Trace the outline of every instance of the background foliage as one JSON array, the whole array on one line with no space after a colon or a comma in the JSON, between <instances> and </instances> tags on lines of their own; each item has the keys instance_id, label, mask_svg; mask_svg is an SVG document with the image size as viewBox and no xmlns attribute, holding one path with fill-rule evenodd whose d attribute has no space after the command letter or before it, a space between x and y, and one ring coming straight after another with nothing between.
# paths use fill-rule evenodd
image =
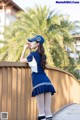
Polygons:
<instances>
[{"instance_id":1,"label":"background foliage","mask_svg":"<svg viewBox=\"0 0 80 120\"><path fill-rule=\"evenodd\" d=\"M74 74L74 72L73 67L75 70L75 66L74 64L75 62L71 59L70 58L66 50L67 47L69 47L74 51L72 43L73 43L73 39L71 33L72 30L74 30L74 24L70 21L68 16L64 16L61 14L56 13L54 10L52 11L45 6L43 7L39 6L35 6L35 8L31 9L33 8L26 9L26 11L19 12L17 15L17 20L9 26L5 28L4 37L4 45L1 49L0 47L0 60L11 61L19 61L20 59L21 54L23 49L24 44L26 44L28 38L32 37L37 34L41 35L45 38L45 42L44 46L45 48L45 52L47 56L47 64L51 65L52 66L56 66L60 68L68 71ZM28 53L28 51L27 49L25 57Z\"/></svg>"}]
</instances>

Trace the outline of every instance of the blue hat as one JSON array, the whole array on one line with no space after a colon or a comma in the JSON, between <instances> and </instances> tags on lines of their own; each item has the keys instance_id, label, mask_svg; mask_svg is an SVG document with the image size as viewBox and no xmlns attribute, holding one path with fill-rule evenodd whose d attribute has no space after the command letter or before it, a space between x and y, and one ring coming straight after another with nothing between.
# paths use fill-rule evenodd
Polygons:
<instances>
[{"instance_id":1,"label":"blue hat","mask_svg":"<svg viewBox=\"0 0 80 120\"><path fill-rule=\"evenodd\" d=\"M41 44L45 43L44 42L44 38L40 35L38 35L36 36L27 40L30 42L32 42L36 41L40 43Z\"/></svg>"}]
</instances>

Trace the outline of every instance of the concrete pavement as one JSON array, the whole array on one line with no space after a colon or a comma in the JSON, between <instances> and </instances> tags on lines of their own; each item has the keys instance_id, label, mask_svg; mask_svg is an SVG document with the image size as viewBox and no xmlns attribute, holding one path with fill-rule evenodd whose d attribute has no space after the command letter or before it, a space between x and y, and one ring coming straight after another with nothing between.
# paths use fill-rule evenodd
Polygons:
<instances>
[{"instance_id":1,"label":"concrete pavement","mask_svg":"<svg viewBox=\"0 0 80 120\"><path fill-rule=\"evenodd\" d=\"M53 115L53 120L80 120L80 104L73 104L64 108L58 112L54 114Z\"/></svg>"}]
</instances>

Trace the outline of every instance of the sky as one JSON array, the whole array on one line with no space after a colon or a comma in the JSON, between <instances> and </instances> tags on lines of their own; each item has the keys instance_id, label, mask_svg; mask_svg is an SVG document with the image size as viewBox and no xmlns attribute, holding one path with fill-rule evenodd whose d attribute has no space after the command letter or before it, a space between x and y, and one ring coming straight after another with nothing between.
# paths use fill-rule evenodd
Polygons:
<instances>
[{"instance_id":1,"label":"sky","mask_svg":"<svg viewBox=\"0 0 80 120\"><path fill-rule=\"evenodd\" d=\"M25 10L27 8L32 8L36 5L46 6L45 5L48 7L50 7L51 10L54 10L64 15L66 15L66 14L70 16L70 21L79 21L80 19L80 12L79 14L80 8L80 0L12 0L19 5L19 6ZM64 1L73 2L73 3L63 3L65 4L61 3L56 3L56 1L61 2L62 1L63 2ZM76 3L74 2L78 2L79 3Z\"/></svg>"}]
</instances>

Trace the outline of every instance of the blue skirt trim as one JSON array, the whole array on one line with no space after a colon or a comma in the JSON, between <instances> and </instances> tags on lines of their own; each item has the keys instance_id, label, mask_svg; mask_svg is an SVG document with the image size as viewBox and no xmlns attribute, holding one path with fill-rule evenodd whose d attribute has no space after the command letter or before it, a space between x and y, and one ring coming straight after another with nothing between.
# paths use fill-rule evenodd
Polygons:
<instances>
[{"instance_id":1,"label":"blue skirt trim","mask_svg":"<svg viewBox=\"0 0 80 120\"><path fill-rule=\"evenodd\" d=\"M43 85L39 86L33 89L32 93L32 97L34 97L39 94L44 93L51 92L51 95L55 95L53 94L56 93L56 92L53 86L51 85Z\"/></svg>"}]
</instances>

